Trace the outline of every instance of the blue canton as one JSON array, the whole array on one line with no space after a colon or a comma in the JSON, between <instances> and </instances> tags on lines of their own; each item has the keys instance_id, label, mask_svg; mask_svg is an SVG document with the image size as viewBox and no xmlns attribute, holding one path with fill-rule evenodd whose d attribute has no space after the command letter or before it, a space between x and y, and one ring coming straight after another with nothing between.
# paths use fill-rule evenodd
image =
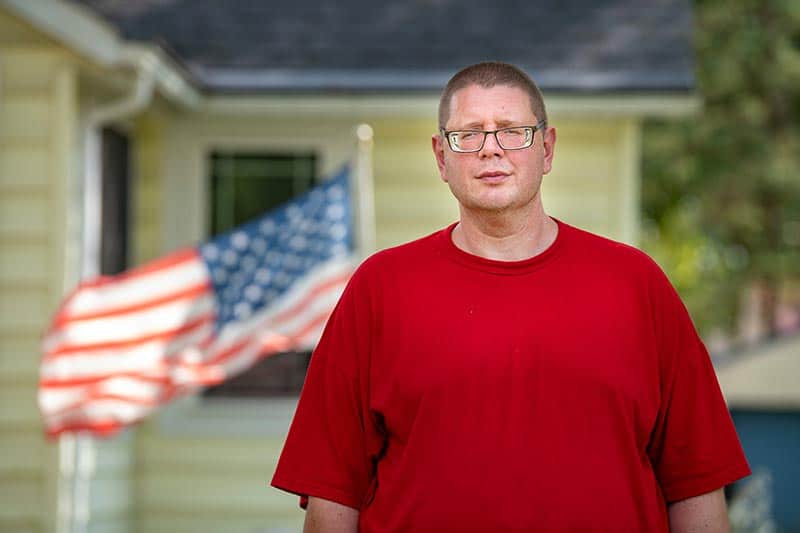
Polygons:
<instances>
[{"instance_id":1,"label":"blue canton","mask_svg":"<svg viewBox=\"0 0 800 533\"><path fill-rule=\"evenodd\" d=\"M218 307L217 330L232 321L245 320L273 302L316 266L332 258L351 254L354 248L349 179L349 167L345 168L334 177L264 215L215 238L199 247L200 253L210 274Z\"/></svg>"}]
</instances>

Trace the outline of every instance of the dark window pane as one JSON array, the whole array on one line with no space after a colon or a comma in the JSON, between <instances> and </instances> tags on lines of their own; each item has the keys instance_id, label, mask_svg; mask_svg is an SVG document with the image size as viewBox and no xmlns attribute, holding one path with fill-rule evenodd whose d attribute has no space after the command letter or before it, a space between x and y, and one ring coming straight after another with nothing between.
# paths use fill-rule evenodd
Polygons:
<instances>
[{"instance_id":1,"label":"dark window pane","mask_svg":"<svg viewBox=\"0 0 800 533\"><path fill-rule=\"evenodd\" d=\"M101 274L118 274L128 267L128 215L130 184L129 161L129 140L124 134L109 128L104 128L101 133L102 151L102 184L101 259Z\"/></svg>"}]
</instances>

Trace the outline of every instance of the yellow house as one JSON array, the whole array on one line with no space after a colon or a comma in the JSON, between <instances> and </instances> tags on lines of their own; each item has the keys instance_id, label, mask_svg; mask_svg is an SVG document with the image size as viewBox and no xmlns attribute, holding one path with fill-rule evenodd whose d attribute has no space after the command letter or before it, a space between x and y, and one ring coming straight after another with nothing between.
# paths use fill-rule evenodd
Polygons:
<instances>
[{"instance_id":1,"label":"yellow house","mask_svg":"<svg viewBox=\"0 0 800 533\"><path fill-rule=\"evenodd\" d=\"M543 197L549 212L568 222L627 242L637 241L641 123L645 117L686 115L696 109L691 68L690 15L683 2L569 1L558 12L544 13L533 4L518 11L476 2L371 2L350 0L331 5L241 2L0 0L0 382L0 531L184 532L298 530L303 517L295 499L267 487L294 407L294 398L191 397L110 441L66 438L59 443L45 441L36 403L40 338L61 297L84 275L134 265L208 236L232 217L214 180L252 156L271 168L289 164L291 183L327 175L354 155L356 124L372 125L376 247L382 248L427 234L455 220L457 207L439 178L430 149L439 91L450 74L467 63L497 58L523 65L541 83L559 138L555 169L545 180Z\"/></svg>"}]
</instances>

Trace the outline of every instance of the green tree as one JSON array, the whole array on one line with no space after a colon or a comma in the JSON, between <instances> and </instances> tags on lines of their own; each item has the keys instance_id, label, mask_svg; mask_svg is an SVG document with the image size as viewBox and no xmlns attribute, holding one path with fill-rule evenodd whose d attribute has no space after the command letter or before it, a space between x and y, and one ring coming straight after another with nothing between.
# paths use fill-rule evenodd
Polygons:
<instances>
[{"instance_id":1,"label":"green tree","mask_svg":"<svg viewBox=\"0 0 800 533\"><path fill-rule=\"evenodd\" d=\"M780 282L800 276L800 3L795 0L696 0L695 5L695 45L698 87L703 104L701 113L678 122L653 121L644 126L643 204L646 218L644 246L659 260L674 280L703 333L716 326L731 332L736 320L741 289L756 283L763 289L764 329L774 336L774 314Z\"/></svg>"}]
</instances>

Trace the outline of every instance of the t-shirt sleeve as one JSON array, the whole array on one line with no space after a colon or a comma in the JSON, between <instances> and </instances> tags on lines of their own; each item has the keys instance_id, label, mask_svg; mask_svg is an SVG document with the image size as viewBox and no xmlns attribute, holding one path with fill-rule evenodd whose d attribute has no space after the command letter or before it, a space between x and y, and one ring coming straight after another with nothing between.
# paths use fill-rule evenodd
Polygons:
<instances>
[{"instance_id":1,"label":"t-shirt sleeve","mask_svg":"<svg viewBox=\"0 0 800 533\"><path fill-rule=\"evenodd\" d=\"M648 451L657 478L667 501L672 502L703 494L720 488L750 474L750 470L739 441L707 350L697 333L685 307L664 274L655 266L649 291L659 355L661 404Z\"/></svg>"},{"instance_id":2,"label":"t-shirt sleeve","mask_svg":"<svg viewBox=\"0 0 800 533\"><path fill-rule=\"evenodd\" d=\"M321 339L313 353L296 412L271 484L275 487L301 496L301 504L304 508L308 496L318 497L359 509L369 488L371 476L371 450L375 437L368 408L365 370L369 356L371 311L364 284L356 271L328 321Z\"/></svg>"}]
</instances>

